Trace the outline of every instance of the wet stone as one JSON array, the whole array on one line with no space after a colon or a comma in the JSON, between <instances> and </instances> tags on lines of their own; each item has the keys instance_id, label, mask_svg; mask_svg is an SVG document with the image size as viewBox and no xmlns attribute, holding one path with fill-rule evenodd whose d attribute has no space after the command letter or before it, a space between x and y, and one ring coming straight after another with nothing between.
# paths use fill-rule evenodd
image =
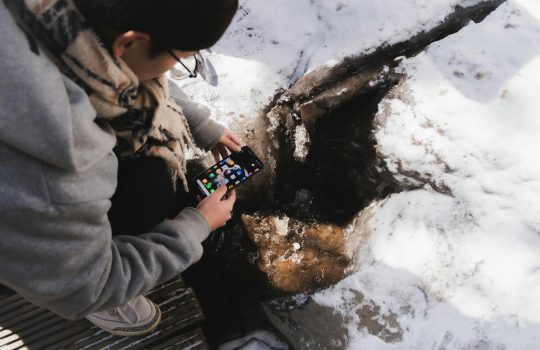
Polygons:
<instances>
[{"instance_id":1,"label":"wet stone","mask_svg":"<svg viewBox=\"0 0 540 350\"><path fill-rule=\"evenodd\" d=\"M347 268L351 261L346 253L343 229L337 225L317 223L307 223L292 218L257 214L252 215L243 215L242 220L248 235L258 248L259 258L258 263L260 270L266 274L270 282L276 289L288 293L300 293L331 285L337 282L345 277Z\"/></svg>"},{"instance_id":2,"label":"wet stone","mask_svg":"<svg viewBox=\"0 0 540 350\"><path fill-rule=\"evenodd\" d=\"M336 312L334 308L318 304L311 296L299 296L280 298L264 304L264 310L272 323L287 339L295 349L325 350L330 349L347 349L349 340L348 326L353 323L355 328L361 329L370 334L377 337L386 343L397 343L401 341L403 336L403 330L397 321L398 317L395 313L383 313L380 307L357 291L351 290L353 296L350 303L358 306L353 314Z\"/></svg>"}]
</instances>

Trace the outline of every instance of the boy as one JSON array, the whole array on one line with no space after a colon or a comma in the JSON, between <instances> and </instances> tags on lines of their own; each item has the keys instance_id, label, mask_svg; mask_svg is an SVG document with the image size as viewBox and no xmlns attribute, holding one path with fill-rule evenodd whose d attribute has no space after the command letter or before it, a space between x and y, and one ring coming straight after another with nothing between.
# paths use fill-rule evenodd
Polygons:
<instances>
[{"instance_id":1,"label":"boy","mask_svg":"<svg viewBox=\"0 0 540 350\"><path fill-rule=\"evenodd\" d=\"M237 0L136 0L8 0L0 4L0 32L2 77L0 81L0 237L0 282L34 303L69 319L86 318L113 334L138 335L152 331L160 321L160 309L142 295L156 285L176 275L198 260L202 253L201 243L210 232L226 224L235 201L235 193L225 199L225 189L217 191L195 207L180 208L186 204L185 151L194 141L200 147L218 154L239 150L242 142L229 131L209 119L202 109L185 100L178 105L170 98L167 83L163 76L176 62L214 44L226 30L238 6Z\"/></svg>"}]
</instances>

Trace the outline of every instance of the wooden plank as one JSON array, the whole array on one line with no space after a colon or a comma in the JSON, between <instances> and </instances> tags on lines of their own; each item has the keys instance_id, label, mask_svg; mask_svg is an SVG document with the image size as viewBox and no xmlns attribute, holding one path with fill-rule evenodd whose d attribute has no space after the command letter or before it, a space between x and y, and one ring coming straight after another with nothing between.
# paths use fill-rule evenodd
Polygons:
<instances>
[{"instance_id":1,"label":"wooden plank","mask_svg":"<svg viewBox=\"0 0 540 350\"><path fill-rule=\"evenodd\" d=\"M26 344L34 342L40 338L52 334L62 328L65 327L64 320L56 316L39 325L25 330L4 339L14 338L15 339L20 339ZM2 345L2 350L8 350L17 349L12 344Z\"/></svg>"},{"instance_id":2,"label":"wooden plank","mask_svg":"<svg viewBox=\"0 0 540 350\"><path fill-rule=\"evenodd\" d=\"M4 306L9 305L13 302L18 300L23 299L17 294L11 294L3 296L2 295L2 299L0 301L0 312Z\"/></svg>"},{"instance_id":3,"label":"wooden plank","mask_svg":"<svg viewBox=\"0 0 540 350\"><path fill-rule=\"evenodd\" d=\"M109 348L111 350L121 350L129 346L129 348L134 350L151 348L155 348L157 343L170 338L175 335L179 338L183 336L182 332L185 328L186 323L181 321L177 323L177 315L172 314L162 322L156 331L139 340L133 341L128 344L121 342L117 343ZM196 317L198 313L194 312L192 316Z\"/></svg>"},{"instance_id":4,"label":"wooden plank","mask_svg":"<svg viewBox=\"0 0 540 350\"><path fill-rule=\"evenodd\" d=\"M158 291L147 294L149 295L146 296L157 304L170 298L170 297L184 293L189 289L181 285L183 284L177 283L179 284L173 284L162 289Z\"/></svg>"},{"instance_id":5,"label":"wooden plank","mask_svg":"<svg viewBox=\"0 0 540 350\"><path fill-rule=\"evenodd\" d=\"M91 337L99 336L103 337L107 334L104 331L96 327L89 322L88 322L84 330L66 338L59 341L55 345L56 349L65 349L75 344L81 344L85 340ZM81 348L77 345L76 348L78 349Z\"/></svg>"},{"instance_id":6,"label":"wooden plank","mask_svg":"<svg viewBox=\"0 0 540 350\"><path fill-rule=\"evenodd\" d=\"M86 330L92 326L87 320L81 320L76 322L65 322L62 326L64 330L60 332L55 332L44 337L25 343L32 349L45 349L49 348L52 349L56 349L60 348L59 343L67 339L74 339L80 333Z\"/></svg>"},{"instance_id":7,"label":"wooden plank","mask_svg":"<svg viewBox=\"0 0 540 350\"><path fill-rule=\"evenodd\" d=\"M202 349L208 349L208 347L202 331L199 327L190 331L179 334L177 333L171 332L167 334L163 334L158 338L153 341L146 341L120 349L121 350L134 349L132 350L153 349Z\"/></svg>"},{"instance_id":8,"label":"wooden plank","mask_svg":"<svg viewBox=\"0 0 540 350\"><path fill-rule=\"evenodd\" d=\"M36 350L43 349L78 349L99 350L106 349L114 350L125 349L146 349L151 348L166 349L208 349L202 330L198 326L205 320L197 300L192 290L186 287L181 278L177 277L153 289L147 295L162 309L162 320L155 332L139 337L123 337L111 335L96 327L87 320L71 321L65 320L46 310L34 306L17 295L6 295L0 296L0 309L6 312L0 314L0 347L3 350L28 349Z\"/></svg>"},{"instance_id":9,"label":"wooden plank","mask_svg":"<svg viewBox=\"0 0 540 350\"><path fill-rule=\"evenodd\" d=\"M4 350L6 345L20 338L24 338L25 334L40 330L46 327L47 322L51 319L55 319L56 316L48 312L47 312L40 322L36 323L32 323L32 325L23 328L16 333L10 333L9 335L5 336L0 339L0 349ZM45 322L45 327L44 325Z\"/></svg>"},{"instance_id":10,"label":"wooden plank","mask_svg":"<svg viewBox=\"0 0 540 350\"><path fill-rule=\"evenodd\" d=\"M2 322L0 326L0 339L12 333L16 333L28 327L37 323L50 316L50 313L46 310L38 308L33 310L25 313L6 322Z\"/></svg>"},{"instance_id":11,"label":"wooden plank","mask_svg":"<svg viewBox=\"0 0 540 350\"><path fill-rule=\"evenodd\" d=\"M18 312L19 307L22 307L30 305L27 301L17 296L19 300L16 300L9 304L4 306L5 307L0 308L0 322L3 322L8 319L13 312ZM31 306L34 307L35 309L35 306Z\"/></svg>"},{"instance_id":12,"label":"wooden plank","mask_svg":"<svg viewBox=\"0 0 540 350\"><path fill-rule=\"evenodd\" d=\"M0 314L0 324L4 325L8 322L13 321L11 320L18 317L22 314L34 311L39 309L38 307L31 304L25 301L24 305L20 305L14 309L7 312L3 314Z\"/></svg>"}]
</instances>

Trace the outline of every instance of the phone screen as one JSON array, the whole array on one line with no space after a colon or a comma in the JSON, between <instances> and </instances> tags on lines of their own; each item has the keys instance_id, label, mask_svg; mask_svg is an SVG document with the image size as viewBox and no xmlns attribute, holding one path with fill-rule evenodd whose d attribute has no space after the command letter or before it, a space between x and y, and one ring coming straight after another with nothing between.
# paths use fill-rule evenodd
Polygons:
<instances>
[{"instance_id":1,"label":"phone screen","mask_svg":"<svg viewBox=\"0 0 540 350\"><path fill-rule=\"evenodd\" d=\"M249 147L245 146L240 152L233 153L202 173L195 177L195 181L198 188L206 197L214 192L219 186L227 186L228 191L237 187L262 170L263 166L261 161L255 155Z\"/></svg>"}]
</instances>

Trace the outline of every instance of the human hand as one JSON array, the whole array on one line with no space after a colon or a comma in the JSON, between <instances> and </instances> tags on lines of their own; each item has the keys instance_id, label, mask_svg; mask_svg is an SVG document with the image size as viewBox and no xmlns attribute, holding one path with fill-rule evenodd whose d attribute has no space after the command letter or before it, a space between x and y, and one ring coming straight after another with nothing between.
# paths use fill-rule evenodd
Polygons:
<instances>
[{"instance_id":1,"label":"human hand","mask_svg":"<svg viewBox=\"0 0 540 350\"><path fill-rule=\"evenodd\" d=\"M213 155L216 162L220 161L222 158L226 158L231 152L237 152L241 150L241 147L245 145L242 140L233 133L233 132L226 128L224 131L217 144L211 151Z\"/></svg>"},{"instance_id":2,"label":"human hand","mask_svg":"<svg viewBox=\"0 0 540 350\"><path fill-rule=\"evenodd\" d=\"M234 204L236 200L236 194L234 190L230 192L228 198L223 198L227 192L227 186L220 186L217 190L200 202L196 207L206 219L210 227L210 230L213 231L225 225L228 220L230 220Z\"/></svg>"}]
</instances>

